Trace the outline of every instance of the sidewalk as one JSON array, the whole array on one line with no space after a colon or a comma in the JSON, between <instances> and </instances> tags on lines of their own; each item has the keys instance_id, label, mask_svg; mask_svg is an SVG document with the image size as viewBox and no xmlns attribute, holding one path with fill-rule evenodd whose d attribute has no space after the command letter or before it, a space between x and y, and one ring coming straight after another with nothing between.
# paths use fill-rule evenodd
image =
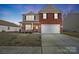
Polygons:
<instances>
[{"instance_id":1,"label":"sidewalk","mask_svg":"<svg viewBox=\"0 0 79 59\"><path fill-rule=\"evenodd\" d=\"M0 46L0 54L40 54L41 52L41 47L31 47L19 46Z\"/></svg>"}]
</instances>

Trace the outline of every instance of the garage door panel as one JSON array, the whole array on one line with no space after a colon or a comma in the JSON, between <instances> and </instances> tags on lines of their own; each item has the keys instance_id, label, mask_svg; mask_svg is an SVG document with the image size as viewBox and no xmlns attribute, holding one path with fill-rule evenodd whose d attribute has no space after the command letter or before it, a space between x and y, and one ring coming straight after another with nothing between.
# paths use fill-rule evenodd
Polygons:
<instances>
[{"instance_id":1,"label":"garage door panel","mask_svg":"<svg viewBox=\"0 0 79 59\"><path fill-rule=\"evenodd\" d=\"M41 27L41 33L60 33L60 25L59 24L51 25L53 24L48 25L50 24L42 24Z\"/></svg>"}]
</instances>

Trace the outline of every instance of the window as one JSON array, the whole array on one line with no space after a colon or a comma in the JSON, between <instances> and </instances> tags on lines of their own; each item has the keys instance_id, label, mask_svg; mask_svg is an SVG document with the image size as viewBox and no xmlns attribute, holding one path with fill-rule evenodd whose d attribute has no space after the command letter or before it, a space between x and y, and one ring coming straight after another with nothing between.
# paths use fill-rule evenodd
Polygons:
<instances>
[{"instance_id":1,"label":"window","mask_svg":"<svg viewBox=\"0 0 79 59\"><path fill-rule=\"evenodd\" d=\"M46 19L47 18L47 14L45 12L43 15L43 19Z\"/></svg>"},{"instance_id":2,"label":"window","mask_svg":"<svg viewBox=\"0 0 79 59\"><path fill-rule=\"evenodd\" d=\"M54 19L58 19L58 14L56 12L54 15Z\"/></svg>"},{"instance_id":3,"label":"window","mask_svg":"<svg viewBox=\"0 0 79 59\"><path fill-rule=\"evenodd\" d=\"M10 27L8 27L8 30L10 30Z\"/></svg>"},{"instance_id":4,"label":"window","mask_svg":"<svg viewBox=\"0 0 79 59\"><path fill-rule=\"evenodd\" d=\"M33 21L34 19L34 15L28 15L27 17L26 15L26 20Z\"/></svg>"},{"instance_id":5,"label":"window","mask_svg":"<svg viewBox=\"0 0 79 59\"><path fill-rule=\"evenodd\" d=\"M30 25L26 25L26 30L31 30L32 28L32 26Z\"/></svg>"}]
</instances>

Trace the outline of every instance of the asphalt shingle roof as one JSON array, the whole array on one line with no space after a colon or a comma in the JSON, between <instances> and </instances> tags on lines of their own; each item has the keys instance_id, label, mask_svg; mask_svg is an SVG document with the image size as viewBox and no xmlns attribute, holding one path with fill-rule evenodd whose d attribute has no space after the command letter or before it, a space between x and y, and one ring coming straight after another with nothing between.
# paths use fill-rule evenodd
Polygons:
<instances>
[{"instance_id":1,"label":"asphalt shingle roof","mask_svg":"<svg viewBox=\"0 0 79 59\"><path fill-rule=\"evenodd\" d=\"M36 15L38 14L31 11L25 14L22 15Z\"/></svg>"},{"instance_id":2,"label":"asphalt shingle roof","mask_svg":"<svg viewBox=\"0 0 79 59\"><path fill-rule=\"evenodd\" d=\"M61 13L61 11L50 4L45 8L43 8L42 11L41 9L39 13Z\"/></svg>"},{"instance_id":3,"label":"asphalt shingle roof","mask_svg":"<svg viewBox=\"0 0 79 59\"><path fill-rule=\"evenodd\" d=\"M0 25L8 26L19 27L19 26L13 23L7 21L1 20L0 21Z\"/></svg>"}]
</instances>

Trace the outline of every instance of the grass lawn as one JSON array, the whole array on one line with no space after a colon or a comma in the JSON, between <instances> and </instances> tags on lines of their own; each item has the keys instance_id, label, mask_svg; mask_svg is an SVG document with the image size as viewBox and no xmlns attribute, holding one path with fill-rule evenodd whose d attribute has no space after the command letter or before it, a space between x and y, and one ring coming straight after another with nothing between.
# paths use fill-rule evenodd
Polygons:
<instances>
[{"instance_id":1,"label":"grass lawn","mask_svg":"<svg viewBox=\"0 0 79 59\"><path fill-rule=\"evenodd\" d=\"M5 33L0 33L0 46L41 46L41 35L39 34L31 34L27 33L29 34L23 33L7 33L3 32Z\"/></svg>"},{"instance_id":2,"label":"grass lawn","mask_svg":"<svg viewBox=\"0 0 79 59\"><path fill-rule=\"evenodd\" d=\"M75 32L63 32L63 34L69 35L74 37L78 37L79 39L79 33Z\"/></svg>"}]
</instances>

